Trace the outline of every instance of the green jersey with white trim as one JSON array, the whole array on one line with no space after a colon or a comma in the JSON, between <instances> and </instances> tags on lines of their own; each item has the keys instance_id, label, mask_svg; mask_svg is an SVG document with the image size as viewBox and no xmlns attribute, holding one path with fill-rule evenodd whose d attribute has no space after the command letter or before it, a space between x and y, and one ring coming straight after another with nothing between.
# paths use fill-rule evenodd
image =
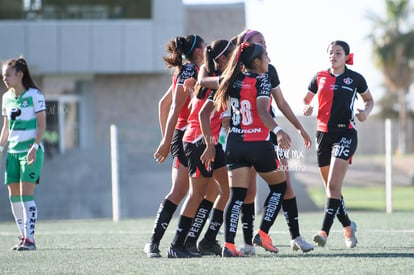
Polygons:
<instances>
[{"instance_id":1,"label":"green jersey with white trim","mask_svg":"<svg viewBox=\"0 0 414 275\"><path fill-rule=\"evenodd\" d=\"M2 115L8 117L9 121L8 151L11 153L16 153L27 152L35 141L37 130L37 126L36 113L46 110L46 107L44 97L38 89L30 88L24 91L20 96L16 98L15 94L10 90L3 94L2 103Z\"/></svg>"}]
</instances>

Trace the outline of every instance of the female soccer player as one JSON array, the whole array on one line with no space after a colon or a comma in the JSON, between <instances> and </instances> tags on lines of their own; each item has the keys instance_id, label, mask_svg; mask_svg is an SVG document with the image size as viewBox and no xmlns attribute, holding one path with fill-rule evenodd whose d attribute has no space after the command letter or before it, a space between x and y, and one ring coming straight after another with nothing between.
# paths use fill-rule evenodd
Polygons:
<instances>
[{"instance_id":1,"label":"female soccer player","mask_svg":"<svg viewBox=\"0 0 414 275\"><path fill-rule=\"evenodd\" d=\"M229 172L230 198L225 210L225 242L222 253L222 257L234 257L241 256L234 243L237 230L240 211L246 195L252 166L269 185L270 191L265 203L264 212L259 232L255 237L255 243L272 252L277 253L278 249L274 246L268 233L279 212L286 189L286 178L284 173L277 173L276 154L270 141L269 130L273 130L277 136L279 145L283 148L290 148L291 139L277 124L270 114L271 96L271 85L267 77L262 76L268 71L269 59L265 48L258 44L243 43L236 48L236 53L230 62L231 66L226 72L223 80L215 96L215 102L216 108L230 108L231 112L230 126L226 146L226 161Z\"/></svg>"},{"instance_id":2,"label":"female soccer player","mask_svg":"<svg viewBox=\"0 0 414 275\"><path fill-rule=\"evenodd\" d=\"M187 193L188 189L188 174L187 159L184 152L182 140L187 124L187 119L190 112L189 105L191 99L190 92L183 85L186 79L193 78L197 79L198 70L202 63L206 44L200 36L195 34L184 37L177 37L169 41L166 48L168 55L163 57L166 63L168 68L175 68L173 83L161 100L159 104L159 116L162 135L162 139L157 150L154 154L154 159L160 163L165 161L170 151L173 157L172 176L172 186L170 191L161 203L157 213L150 242L145 245L144 251L150 258L157 257L161 257L159 248L159 244L178 205ZM183 63L183 57L187 62Z\"/></svg>"},{"instance_id":3,"label":"female soccer player","mask_svg":"<svg viewBox=\"0 0 414 275\"><path fill-rule=\"evenodd\" d=\"M291 237L290 244L291 248L295 251L301 249L304 253L313 250L314 246L306 241L300 234L298 212L298 208L295 194L291 182L289 169L287 160L283 155L283 150L279 150L282 157L278 158L283 167L283 171L286 175L287 189L283 199L282 206ZM255 254L255 250L253 246L253 227L255 211L254 202L256 194L256 173L253 168L251 176L248 190L245 201L242 207L241 216L243 227L244 238L245 244L240 248L240 252L247 256ZM311 145L311 139L300 122L296 117L284 97L281 89L280 82L276 69L272 64L269 64L268 72L264 74L269 78L272 87L271 92L272 96L275 101L278 108L282 113L300 133L304 141L306 149L309 149ZM237 36L238 44L245 42L261 44L266 49L266 42L262 33L256 30L246 30Z\"/></svg>"},{"instance_id":4,"label":"female soccer player","mask_svg":"<svg viewBox=\"0 0 414 275\"><path fill-rule=\"evenodd\" d=\"M316 135L317 145L317 158L321 176L325 187L327 199L321 231L312 238L317 245L322 247L326 245L328 236L336 215L344 227L345 245L349 248L356 247L357 241L355 233L357 228L356 223L350 220L347 212L341 190L344 178L357 146L357 133L354 118L354 101L358 94L362 97L366 108L357 110L356 117L361 121L365 121L373 108L374 101L368 88L366 81L362 75L349 69L345 64L353 65L353 55L348 44L343 41L338 40L330 43L327 51L330 64L330 68L319 72L314 76L308 88L308 92L304 99L304 116L312 115L313 108L310 104L315 94L318 94L319 107L317 117L317 131Z\"/></svg>"},{"instance_id":5,"label":"female soccer player","mask_svg":"<svg viewBox=\"0 0 414 275\"><path fill-rule=\"evenodd\" d=\"M216 237L223 220L223 211L229 195L227 173L223 149L218 142L218 138L223 114L225 110L214 111L206 117L210 120L210 135L205 136L201 128L199 114L206 104L208 99L212 93L213 90L197 85L191 103L191 111L188 119L187 128L183 137L184 150L188 161L190 184L190 191L183 205L177 231L168 251L168 256L173 258L192 257L191 252L198 252L187 250L183 243L189 246L197 241L198 233L201 231L213 203L216 199L216 206L212 220L209 229L214 229L210 234L206 234L208 238L199 243L199 250L204 254L221 254L221 248L216 241ZM203 75L203 79L207 74L212 76L222 74L217 69L224 69L223 63L221 68L217 60L230 54L234 47L228 40L216 40L206 47L205 58L205 62L200 68L199 76ZM218 198L216 195L208 208L207 200L203 200L206 194L209 187L212 187L216 193L218 183L220 191ZM206 164L202 162L201 157L204 151L209 149L214 150L214 158L213 162ZM224 61L227 59L223 58L220 60ZM204 205L199 206L202 201Z\"/></svg>"},{"instance_id":6,"label":"female soccer player","mask_svg":"<svg viewBox=\"0 0 414 275\"><path fill-rule=\"evenodd\" d=\"M35 227L37 219L37 207L34 198L34 193L36 185L38 184L44 158L44 150L41 142L46 126L46 107L44 97L33 81L26 60L22 57L9 60L2 64L3 81L8 90L3 96L2 101L2 105L3 125L0 136L0 159L7 142L8 148L5 175L5 183L8 188L11 207L20 235L18 244L12 247L13 250L36 250L35 239Z\"/></svg>"}]
</instances>

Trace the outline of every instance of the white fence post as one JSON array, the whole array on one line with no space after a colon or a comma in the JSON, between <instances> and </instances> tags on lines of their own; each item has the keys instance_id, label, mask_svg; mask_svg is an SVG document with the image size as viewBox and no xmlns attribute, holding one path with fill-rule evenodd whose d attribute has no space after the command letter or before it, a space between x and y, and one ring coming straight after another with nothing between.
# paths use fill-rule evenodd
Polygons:
<instances>
[{"instance_id":1,"label":"white fence post","mask_svg":"<svg viewBox=\"0 0 414 275\"><path fill-rule=\"evenodd\" d=\"M112 209L113 221L115 222L119 221L120 215L120 211L119 188L119 182L118 159L118 133L116 125L111 124L110 129L110 133L111 155L111 165L112 187Z\"/></svg>"},{"instance_id":2,"label":"white fence post","mask_svg":"<svg viewBox=\"0 0 414 275\"><path fill-rule=\"evenodd\" d=\"M385 189L386 197L385 195L386 205L386 213L392 213L392 148L391 127L391 120L386 118L385 123Z\"/></svg>"}]
</instances>

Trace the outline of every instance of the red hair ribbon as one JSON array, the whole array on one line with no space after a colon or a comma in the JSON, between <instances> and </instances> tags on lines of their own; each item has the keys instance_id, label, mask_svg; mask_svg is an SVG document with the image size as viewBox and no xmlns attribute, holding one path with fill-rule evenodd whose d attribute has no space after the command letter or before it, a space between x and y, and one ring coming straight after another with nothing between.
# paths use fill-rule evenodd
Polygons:
<instances>
[{"instance_id":1,"label":"red hair ribbon","mask_svg":"<svg viewBox=\"0 0 414 275\"><path fill-rule=\"evenodd\" d=\"M236 58L236 62L238 62L241 54L244 48L246 48L250 45L248 43L244 42L240 45L239 51Z\"/></svg>"},{"instance_id":2,"label":"red hair ribbon","mask_svg":"<svg viewBox=\"0 0 414 275\"><path fill-rule=\"evenodd\" d=\"M352 53L350 53L349 56L348 61L347 59L346 64L351 65L353 65L354 54Z\"/></svg>"}]
</instances>

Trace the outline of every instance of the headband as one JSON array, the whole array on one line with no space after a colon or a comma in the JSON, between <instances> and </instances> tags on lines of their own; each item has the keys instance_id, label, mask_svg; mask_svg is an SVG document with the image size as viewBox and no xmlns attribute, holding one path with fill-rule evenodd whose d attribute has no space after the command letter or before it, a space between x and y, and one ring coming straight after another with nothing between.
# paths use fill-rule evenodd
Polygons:
<instances>
[{"instance_id":1,"label":"headband","mask_svg":"<svg viewBox=\"0 0 414 275\"><path fill-rule=\"evenodd\" d=\"M260 32L256 31L257 30L248 30L243 39L243 42L245 42L249 40L252 36Z\"/></svg>"},{"instance_id":2,"label":"headband","mask_svg":"<svg viewBox=\"0 0 414 275\"><path fill-rule=\"evenodd\" d=\"M214 59L216 60L225 53L225 51L229 48L231 41L228 41L227 45L226 46L222 51L222 52L219 53Z\"/></svg>"},{"instance_id":3,"label":"headband","mask_svg":"<svg viewBox=\"0 0 414 275\"><path fill-rule=\"evenodd\" d=\"M192 45L189 51L185 54L186 56L190 54L194 48L196 44L197 38L197 37L194 33L193 37L194 35L194 40Z\"/></svg>"}]
</instances>

